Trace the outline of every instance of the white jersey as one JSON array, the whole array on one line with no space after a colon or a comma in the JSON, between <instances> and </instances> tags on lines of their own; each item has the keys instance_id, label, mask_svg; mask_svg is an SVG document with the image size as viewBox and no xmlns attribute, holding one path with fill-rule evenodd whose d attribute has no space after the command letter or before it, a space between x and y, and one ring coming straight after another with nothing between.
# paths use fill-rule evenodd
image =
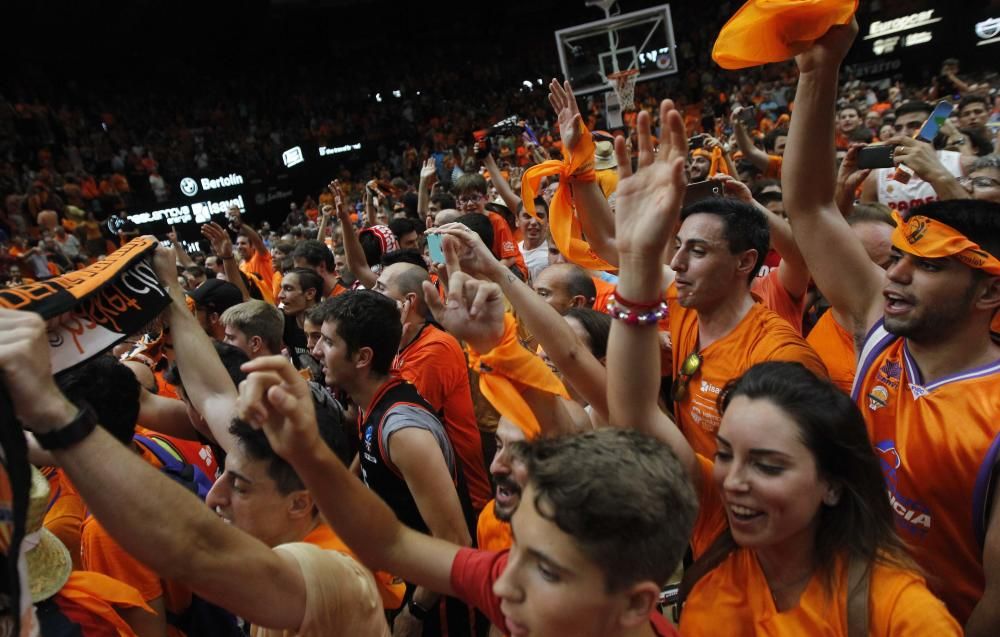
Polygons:
<instances>
[{"instance_id":1,"label":"white jersey","mask_svg":"<svg viewBox=\"0 0 1000 637\"><path fill-rule=\"evenodd\" d=\"M876 170L877 190L878 202L886 205L905 216L909 210L939 199L931 184L915 175L905 184L892 178L896 168L883 168ZM950 173L957 178L962 176L960 153L952 151L939 150L935 152L939 160Z\"/></svg>"}]
</instances>

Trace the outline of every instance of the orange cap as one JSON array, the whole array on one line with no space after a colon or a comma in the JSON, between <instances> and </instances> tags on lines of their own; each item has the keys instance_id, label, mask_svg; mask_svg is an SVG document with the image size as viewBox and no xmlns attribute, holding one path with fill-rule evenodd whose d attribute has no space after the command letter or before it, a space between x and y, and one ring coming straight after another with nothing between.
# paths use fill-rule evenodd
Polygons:
<instances>
[{"instance_id":1,"label":"orange cap","mask_svg":"<svg viewBox=\"0 0 1000 637\"><path fill-rule=\"evenodd\" d=\"M858 0L749 0L723 27L713 48L712 55L714 61L725 69L738 69L787 60L804 51L816 40L821 37L833 26L849 23L857 8Z\"/></svg>"}]
</instances>

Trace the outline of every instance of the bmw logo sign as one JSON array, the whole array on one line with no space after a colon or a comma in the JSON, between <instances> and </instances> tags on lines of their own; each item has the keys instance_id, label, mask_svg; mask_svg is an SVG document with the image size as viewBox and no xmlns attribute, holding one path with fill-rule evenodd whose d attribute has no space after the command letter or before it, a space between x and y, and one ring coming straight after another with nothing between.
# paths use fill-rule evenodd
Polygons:
<instances>
[{"instance_id":1,"label":"bmw logo sign","mask_svg":"<svg viewBox=\"0 0 1000 637\"><path fill-rule=\"evenodd\" d=\"M193 179L188 177L182 179L180 183L180 189L182 193L190 197L194 196L198 191L198 183Z\"/></svg>"}]
</instances>

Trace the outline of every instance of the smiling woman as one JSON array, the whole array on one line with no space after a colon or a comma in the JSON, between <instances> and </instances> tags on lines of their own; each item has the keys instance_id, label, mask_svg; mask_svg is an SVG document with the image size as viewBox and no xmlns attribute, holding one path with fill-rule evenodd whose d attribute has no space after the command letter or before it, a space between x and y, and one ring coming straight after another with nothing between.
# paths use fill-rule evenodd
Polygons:
<instances>
[{"instance_id":1,"label":"smiling woman","mask_svg":"<svg viewBox=\"0 0 1000 637\"><path fill-rule=\"evenodd\" d=\"M681 595L687 597L681 621L681 634L700 634L713 625L746 626L745 634L872 634L887 635L908 634L900 628L911 621L939 635L961 634L959 628L942 603L930 594L894 529L879 461L869 441L860 411L847 395L796 363L760 363L724 389L718 401L722 415L715 462L698 454L695 471L701 507L691 541L696 561L685 575Z\"/></svg>"}]
</instances>

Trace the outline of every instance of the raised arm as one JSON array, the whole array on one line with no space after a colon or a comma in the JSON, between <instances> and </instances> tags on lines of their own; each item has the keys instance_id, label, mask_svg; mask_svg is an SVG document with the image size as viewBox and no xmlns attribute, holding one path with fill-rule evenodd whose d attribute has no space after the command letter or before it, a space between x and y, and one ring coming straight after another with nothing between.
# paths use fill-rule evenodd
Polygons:
<instances>
[{"instance_id":1,"label":"raised arm","mask_svg":"<svg viewBox=\"0 0 1000 637\"><path fill-rule=\"evenodd\" d=\"M662 263L679 218L685 189L684 162L688 149L682 118L671 100L664 100L660 107L660 120L663 124L664 136L658 154L653 154L649 113L640 112L637 123L639 148L638 171L632 175L623 139L616 140L615 150L618 157L619 182L616 221L620 258L619 280L615 295L619 304L628 302L656 306L663 297ZM696 474L694 452L670 418L660 410L657 402L660 379L659 342L655 320L634 326L616 318L612 324L608 348L608 399L611 426L632 427L661 439L672 448L692 476Z\"/></svg>"},{"instance_id":2,"label":"raised arm","mask_svg":"<svg viewBox=\"0 0 1000 637\"><path fill-rule=\"evenodd\" d=\"M175 251L177 262L185 267L193 266L195 263L186 251L182 243L179 240L175 229L172 225L170 231L167 235L168 240L170 241Z\"/></svg>"},{"instance_id":3,"label":"raised arm","mask_svg":"<svg viewBox=\"0 0 1000 637\"><path fill-rule=\"evenodd\" d=\"M171 330L175 359L184 381L184 390L188 399L207 424L210 434L227 453L235 443L228 429L235 414L237 390L217 354L211 340L188 309L177 279L172 251L165 248L157 248L154 258L154 265L158 278L167 288L172 300L166 311Z\"/></svg>"},{"instance_id":4,"label":"raised arm","mask_svg":"<svg viewBox=\"0 0 1000 637\"><path fill-rule=\"evenodd\" d=\"M838 83L838 69L857 32L856 22L846 26L835 26L808 50L796 57L800 75L795 101L796 113L792 119L783 163L782 182L784 201L795 239L819 288L837 310L852 323L849 328L856 336L864 334L881 315L884 272L870 260L860 241L847 224L835 202L834 109Z\"/></svg>"},{"instance_id":5,"label":"raised arm","mask_svg":"<svg viewBox=\"0 0 1000 637\"><path fill-rule=\"evenodd\" d=\"M737 146L743 154L743 158L763 172L767 170L769 163L769 158L767 153L755 146L745 125L741 118L737 117L742 110L742 107L735 107L732 112L731 117L731 123L736 138Z\"/></svg>"},{"instance_id":6,"label":"raised arm","mask_svg":"<svg viewBox=\"0 0 1000 637\"><path fill-rule=\"evenodd\" d=\"M608 418L606 386L607 376L605 368L581 342L564 319L532 289L495 260L479 236L460 224L448 224L434 231L454 237L463 247L462 270L472 275L493 281L508 300L516 313L519 321L530 331L563 376L606 422ZM546 412L532 408L536 414Z\"/></svg>"},{"instance_id":7,"label":"raised arm","mask_svg":"<svg viewBox=\"0 0 1000 637\"><path fill-rule=\"evenodd\" d=\"M367 264L366 258L359 239L358 233L351 220L348 211L344 208L338 208L337 212L340 222L346 263L348 268L366 289L373 289L377 281L377 277Z\"/></svg>"},{"instance_id":8,"label":"raised arm","mask_svg":"<svg viewBox=\"0 0 1000 637\"><path fill-rule=\"evenodd\" d=\"M520 209L521 205L521 198L512 189L502 173L491 153L487 153L483 161L490 175L492 183L508 208L516 215Z\"/></svg>"},{"instance_id":9,"label":"raised arm","mask_svg":"<svg viewBox=\"0 0 1000 637\"><path fill-rule=\"evenodd\" d=\"M437 181L436 164L433 157L428 157L423 164L420 173L420 178L418 188L418 197L417 212L420 219L426 219L428 212L430 200L430 195L434 185Z\"/></svg>"},{"instance_id":10,"label":"raised arm","mask_svg":"<svg viewBox=\"0 0 1000 637\"><path fill-rule=\"evenodd\" d=\"M99 427L78 443L52 453L83 496L88 507L123 548L163 576L189 585L198 595L258 625L298 631L305 613L305 581L293 558L274 552L259 541L226 524L192 494L162 474ZM38 434L61 429L77 415L77 408L54 386L47 351L48 347L44 322L34 313L0 310L0 367L21 423ZM173 250L163 249L173 260Z\"/></svg>"},{"instance_id":11,"label":"raised arm","mask_svg":"<svg viewBox=\"0 0 1000 637\"><path fill-rule=\"evenodd\" d=\"M214 222L211 222L202 226L201 233L211 244L214 252L222 261L227 280L239 289L244 302L251 299L250 295L235 259L233 252L232 245L226 230Z\"/></svg>"},{"instance_id":12,"label":"raised arm","mask_svg":"<svg viewBox=\"0 0 1000 637\"><path fill-rule=\"evenodd\" d=\"M615 242L615 224L611 208L598 183L596 180L588 182L582 181L573 181L570 185L577 216L580 221L582 231L594 252L608 263L614 265L618 264L618 254ZM584 127L578 105L569 82L560 83L554 79L550 83L549 100L557 117L564 151L573 151L578 145L584 134L589 134Z\"/></svg>"}]
</instances>

